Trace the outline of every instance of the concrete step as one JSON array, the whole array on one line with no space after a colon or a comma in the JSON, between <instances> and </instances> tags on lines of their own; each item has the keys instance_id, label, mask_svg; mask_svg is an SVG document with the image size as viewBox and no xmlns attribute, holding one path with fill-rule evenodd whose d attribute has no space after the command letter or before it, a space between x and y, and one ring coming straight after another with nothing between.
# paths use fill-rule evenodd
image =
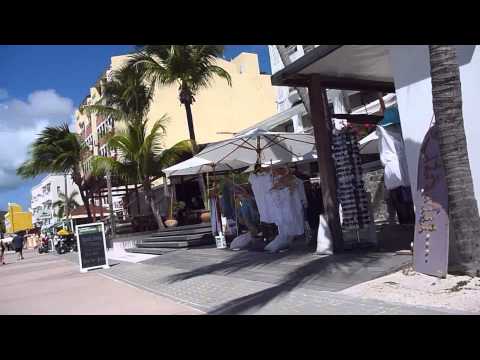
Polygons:
<instances>
[{"instance_id":1,"label":"concrete step","mask_svg":"<svg viewBox=\"0 0 480 360\"><path fill-rule=\"evenodd\" d=\"M180 230L182 229L165 232L157 232L151 235L149 238L167 237L174 236L190 235L201 234L206 234L211 233L211 227L207 227L203 228L199 228L187 229Z\"/></svg>"},{"instance_id":2,"label":"concrete step","mask_svg":"<svg viewBox=\"0 0 480 360\"><path fill-rule=\"evenodd\" d=\"M150 237L143 240L142 243L159 243L176 241L180 241L193 240L205 238L212 238L213 240L213 236L210 231L209 233L185 235L177 235L158 237Z\"/></svg>"},{"instance_id":3,"label":"concrete step","mask_svg":"<svg viewBox=\"0 0 480 360\"><path fill-rule=\"evenodd\" d=\"M125 251L129 253L149 254L154 255L162 255L176 250L172 248L162 248L164 249L158 248L133 248L131 249L126 249Z\"/></svg>"},{"instance_id":4,"label":"concrete step","mask_svg":"<svg viewBox=\"0 0 480 360\"><path fill-rule=\"evenodd\" d=\"M216 242L213 238L198 238L200 239L195 239L179 241L167 241L159 243L145 243L137 244L137 247L135 249L152 249L158 248L156 249L167 248L184 248L194 246L213 244Z\"/></svg>"},{"instance_id":5,"label":"concrete step","mask_svg":"<svg viewBox=\"0 0 480 360\"><path fill-rule=\"evenodd\" d=\"M174 231L180 231L193 229L206 228L211 228L211 223L198 223L200 224L195 224L191 225L179 226L170 228L162 229L164 230L160 230L156 233L166 233Z\"/></svg>"}]
</instances>

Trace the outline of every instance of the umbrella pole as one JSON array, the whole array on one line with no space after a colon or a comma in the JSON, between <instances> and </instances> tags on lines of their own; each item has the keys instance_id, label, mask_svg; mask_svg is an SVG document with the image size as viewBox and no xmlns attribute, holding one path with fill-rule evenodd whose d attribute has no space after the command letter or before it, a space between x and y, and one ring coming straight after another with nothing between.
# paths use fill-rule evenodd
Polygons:
<instances>
[{"instance_id":1,"label":"umbrella pole","mask_svg":"<svg viewBox=\"0 0 480 360\"><path fill-rule=\"evenodd\" d=\"M216 221L219 221L220 225L219 236L221 236L223 235L222 226L221 213L220 206L220 202L218 197L217 188L216 189L217 183L216 178L215 165L213 166L214 186L213 192L214 196L214 200L216 205L216 210L217 217Z\"/></svg>"},{"instance_id":2,"label":"umbrella pole","mask_svg":"<svg viewBox=\"0 0 480 360\"><path fill-rule=\"evenodd\" d=\"M206 206L207 210L211 210L210 207L210 191L209 178L209 174L207 171L206 177L207 181L206 198Z\"/></svg>"},{"instance_id":3,"label":"umbrella pole","mask_svg":"<svg viewBox=\"0 0 480 360\"><path fill-rule=\"evenodd\" d=\"M236 204L236 200L235 185L235 175L233 171L232 173L233 191L233 197L234 197L233 201L235 212L236 230L236 235L238 238L239 233L238 222L238 212Z\"/></svg>"}]
</instances>

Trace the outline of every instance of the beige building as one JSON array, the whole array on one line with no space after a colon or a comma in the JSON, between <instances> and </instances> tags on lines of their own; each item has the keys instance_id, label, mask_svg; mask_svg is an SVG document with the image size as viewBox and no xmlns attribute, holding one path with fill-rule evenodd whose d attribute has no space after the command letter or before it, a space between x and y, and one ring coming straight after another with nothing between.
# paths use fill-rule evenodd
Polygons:
<instances>
[{"instance_id":1,"label":"beige building","mask_svg":"<svg viewBox=\"0 0 480 360\"><path fill-rule=\"evenodd\" d=\"M222 140L231 137L231 133L239 132L275 114L277 110L275 89L271 84L269 75L260 73L257 54L247 53L242 53L230 61L218 59L216 64L227 70L233 80L231 88L225 80L216 78L212 82L211 87L200 90L196 97L196 101L192 106L194 125L197 142L201 144ZM164 140L164 146L169 147L180 141L189 138L185 109L180 103L178 97L178 85L173 85L166 87L159 87L155 90L154 97L148 117L150 121L158 119L164 114L168 115L167 133ZM115 125L112 119L105 119L95 116L89 118L76 112L76 125L77 131L91 148L94 155L111 155L106 147L104 134L113 129ZM83 104L93 104L101 97L101 90L100 79L108 76L111 71L120 68L126 61L129 55L113 56L107 72L102 74L99 80L91 89ZM84 172L91 170L87 159L84 165Z\"/></svg>"}]
</instances>

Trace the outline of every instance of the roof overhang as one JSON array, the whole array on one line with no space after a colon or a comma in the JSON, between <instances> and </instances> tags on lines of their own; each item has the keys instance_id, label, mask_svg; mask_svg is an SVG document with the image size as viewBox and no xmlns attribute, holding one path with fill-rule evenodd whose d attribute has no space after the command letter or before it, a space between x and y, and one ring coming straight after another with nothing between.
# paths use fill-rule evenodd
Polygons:
<instances>
[{"instance_id":1,"label":"roof overhang","mask_svg":"<svg viewBox=\"0 0 480 360\"><path fill-rule=\"evenodd\" d=\"M323 87L332 89L349 90L395 92L393 76L390 66L388 50L386 46L380 45L320 45L283 69L272 75L271 79L272 85L308 87L314 77Z\"/></svg>"}]
</instances>

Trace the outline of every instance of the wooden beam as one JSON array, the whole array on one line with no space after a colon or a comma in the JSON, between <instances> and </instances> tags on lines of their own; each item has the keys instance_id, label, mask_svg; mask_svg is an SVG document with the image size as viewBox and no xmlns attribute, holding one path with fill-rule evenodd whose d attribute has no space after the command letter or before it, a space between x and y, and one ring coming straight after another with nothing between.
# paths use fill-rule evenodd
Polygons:
<instances>
[{"instance_id":1,"label":"wooden beam","mask_svg":"<svg viewBox=\"0 0 480 360\"><path fill-rule=\"evenodd\" d=\"M326 217L332 236L333 248L334 252L343 252L343 240L339 215L339 211L336 193L336 176L334 162L331 149L332 143L332 123L329 115L327 94L326 89L322 87L322 81L317 77L313 77L309 91L311 111L311 119L313 127L317 151L323 201Z\"/></svg>"}]
</instances>

